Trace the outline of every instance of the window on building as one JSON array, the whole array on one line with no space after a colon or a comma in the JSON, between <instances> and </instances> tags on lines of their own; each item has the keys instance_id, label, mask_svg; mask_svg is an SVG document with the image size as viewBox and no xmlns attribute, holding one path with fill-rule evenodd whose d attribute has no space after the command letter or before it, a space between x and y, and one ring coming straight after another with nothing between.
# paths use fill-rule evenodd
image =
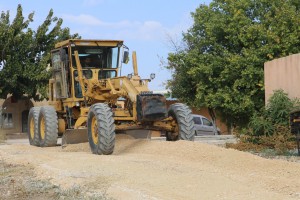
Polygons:
<instances>
[{"instance_id":1,"label":"window on building","mask_svg":"<svg viewBox=\"0 0 300 200\"><path fill-rule=\"evenodd\" d=\"M12 113L2 113L2 127L5 128L13 128L13 118Z\"/></svg>"}]
</instances>

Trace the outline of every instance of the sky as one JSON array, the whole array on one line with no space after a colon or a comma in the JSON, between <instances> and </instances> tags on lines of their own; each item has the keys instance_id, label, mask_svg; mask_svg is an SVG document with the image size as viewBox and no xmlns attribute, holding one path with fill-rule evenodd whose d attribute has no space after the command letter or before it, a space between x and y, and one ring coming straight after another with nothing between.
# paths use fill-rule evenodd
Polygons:
<instances>
[{"instance_id":1,"label":"sky","mask_svg":"<svg viewBox=\"0 0 300 200\"><path fill-rule=\"evenodd\" d=\"M111 39L124 40L125 45L129 47L130 52L135 51L137 52L138 71L141 78L149 78L151 73L156 73L156 78L149 83L150 90L164 90L166 81L171 78L171 72L163 67L161 60L167 62L168 53L172 52L172 46L170 42L170 38L176 42L180 41L182 37L182 33L187 31L188 28L192 26L193 22L191 15L200 4L209 4L212 0L125 0L72 0L68 1L58 0L0 0L0 11L9 11L12 18L14 18L18 4L22 4L23 14L26 19L29 13L34 12L34 21L30 26L34 29L44 21L51 8L54 10L54 16L64 19L62 27L69 27L72 34L77 33L84 39ZM127 65L123 65L122 71L122 75L126 75L133 72L131 61Z\"/></svg>"}]
</instances>

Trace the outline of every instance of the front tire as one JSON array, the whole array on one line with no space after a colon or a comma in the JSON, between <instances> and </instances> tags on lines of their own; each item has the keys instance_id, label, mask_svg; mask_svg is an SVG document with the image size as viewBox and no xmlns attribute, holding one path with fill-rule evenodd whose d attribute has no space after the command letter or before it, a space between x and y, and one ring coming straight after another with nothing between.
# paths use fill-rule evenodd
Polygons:
<instances>
[{"instance_id":1,"label":"front tire","mask_svg":"<svg viewBox=\"0 0 300 200\"><path fill-rule=\"evenodd\" d=\"M38 124L38 120L40 109L40 107L32 107L29 112L28 117L28 129L27 131L30 145L36 146L40 146L39 137Z\"/></svg>"},{"instance_id":2,"label":"front tire","mask_svg":"<svg viewBox=\"0 0 300 200\"><path fill-rule=\"evenodd\" d=\"M176 122L175 132L167 132L166 136L166 140L169 141L183 140L194 141L195 135L194 124L193 120L192 113L189 107L184 104L180 103L175 103L170 106L168 113L168 115L172 117Z\"/></svg>"},{"instance_id":3,"label":"front tire","mask_svg":"<svg viewBox=\"0 0 300 200\"><path fill-rule=\"evenodd\" d=\"M88 131L88 139L92 153L102 155L100 154L108 155L113 153L115 144L115 126L114 121L113 114L110 108L107 104L102 103L98 103L91 106L88 115L87 123Z\"/></svg>"},{"instance_id":4,"label":"front tire","mask_svg":"<svg viewBox=\"0 0 300 200\"><path fill-rule=\"evenodd\" d=\"M40 146L43 147L57 146L58 130L58 123L57 114L54 108L50 106L44 106L42 107L41 107L38 121L39 123L39 127L38 125L39 131L39 136Z\"/></svg>"}]
</instances>

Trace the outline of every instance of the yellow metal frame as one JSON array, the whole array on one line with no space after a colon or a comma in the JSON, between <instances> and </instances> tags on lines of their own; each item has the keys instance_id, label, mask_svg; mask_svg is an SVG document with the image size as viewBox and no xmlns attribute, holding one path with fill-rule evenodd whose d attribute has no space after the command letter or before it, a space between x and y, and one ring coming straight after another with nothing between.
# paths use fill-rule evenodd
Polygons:
<instances>
[{"instance_id":1,"label":"yellow metal frame","mask_svg":"<svg viewBox=\"0 0 300 200\"><path fill-rule=\"evenodd\" d=\"M70 39L68 40L67 40L57 43L55 46L56 49L62 47L74 44L77 46L116 46L121 43L122 44L123 44L123 40L95 40L77 39Z\"/></svg>"},{"instance_id":2,"label":"yellow metal frame","mask_svg":"<svg viewBox=\"0 0 300 200\"><path fill-rule=\"evenodd\" d=\"M95 116L93 116L91 124L92 129L91 130L93 143L96 145L98 144L98 136L99 138L98 133L98 131L97 120Z\"/></svg>"},{"instance_id":3,"label":"yellow metal frame","mask_svg":"<svg viewBox=\"0 0 300 200\"><path fill-rule=\"evenodd\" d=\"M84 125L87 121L87 117L89 109L89 107L84 107L80 109L80 114L78 118L75 123L74 128L78 128Z\"/></svg>"}]
</instances>

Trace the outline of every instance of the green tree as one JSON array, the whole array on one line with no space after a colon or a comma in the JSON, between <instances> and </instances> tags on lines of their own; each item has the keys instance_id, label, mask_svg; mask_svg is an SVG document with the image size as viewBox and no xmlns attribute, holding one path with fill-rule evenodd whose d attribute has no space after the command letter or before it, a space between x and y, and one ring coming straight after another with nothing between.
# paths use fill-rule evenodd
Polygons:
<instances>
[{"instance_id":1,"label":"green tree","mask_svg":"<svg viewBox=\"0 0 300 200\"><path fill-rule=\"evenodd\" d=\"M208 5L200 5L192 15L194 22L191 28L185 33L183 33L183 41L185 47L169 54L167 68L173 72L172 78L168 84L174 95L180 99L197 108L208 107L211 112L216 111L227 124L229 128L233 126L245 126L255 111L259 111L264 105L263 68L266 61L300 52L300 28L299 1L291 0L214 0Z\"/></svg>"},{"instance_id":2,"label":"green tree","mask_svg":"<svg viewBox=\"0 0 300 200\"><path fill-rule=\"evenodd\" d=\"M19 98L26 94L27 94L29 98L40 99L46 96L46 88L50 75L50 71L45 70L50 62L50 51L56 42L71 38L76 38L79 34L70 35L69 28L62 28L62 19L53 16L53 9L50 10L45 20L36 30L32 30L29 26L33 20L34 14L33 12L29 14L27 19L24 18L22 11L22 6L18 4L16 17L10 23L10 15L9 11L5 12L2 11L0 21L0 98L6 98L8 94L12 94L15 98ZM37 95L38 93L42 95Z\"/></svg>"}]
</instances>

